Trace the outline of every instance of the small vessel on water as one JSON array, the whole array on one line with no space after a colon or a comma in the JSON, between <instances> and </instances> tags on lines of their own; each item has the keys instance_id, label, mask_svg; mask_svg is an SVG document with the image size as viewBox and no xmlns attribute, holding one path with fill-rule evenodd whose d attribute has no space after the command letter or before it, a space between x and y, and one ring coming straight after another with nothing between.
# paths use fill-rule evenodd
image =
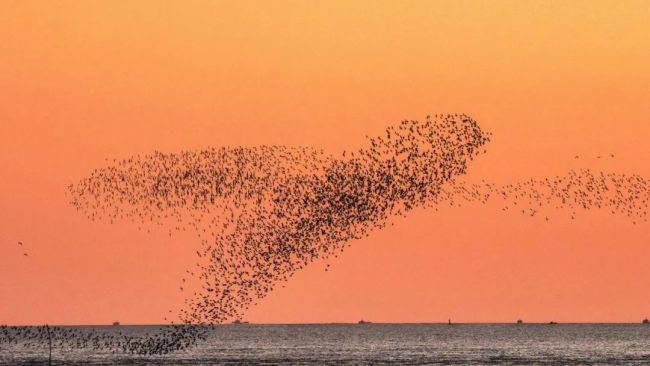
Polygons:
<instances>
[{"instance_id":1,"label":"small vessel on water","mask_svg":"<svg viewBox=\"0 0 650 366\"><path fill-rule=\"evenodd\" d=\"M358 324L370 324L373 322L369 321L362 320L358 321Z\"/></svg>"},{"instance_id":2,"label":"small vessel on water","mask_svg":"<svg viewBox=\"0 0 650 366\"><path fill-rule=\"evenodd\" d=\"M118 326L121 324L117 321L116 321L112 323L112 326Z\"/></svg>"},{"instance_id":3,"label":"small vessel on water","mask_svg":"<svg viewBox=\"0 0 650 366\"><path fill-rule=\"evenodd\" d=\"M557 325L558 323L554 321L551 321L547 324L552 325Z\"/></svg>"},{"instance_id":4,"label":"small vessel on water","mask_svg":"<svg viewBox=\"0 0 650 366\"><path fill-rule=\"evenodd\" d=\"M519 321L518 319L516 323L519 324L523 324L523 320L519 319Z\"/></svg>"},{"instance_id":5,"label":"small vessel on water","mask_svg":"<svg viewBox=\"0 0 650 366\"><path fill-rule=\"evenodd\" d=\"M642 324L650 324L650 320L647 318L646 318L642 320Z\"/></svg>"},{"instance_id":6,"label":"small vessel on water","mask_svg":"<svg viewBox=\"0 0 650 366\"><path fill-rule=\"evenodd\" d=\"M243 321L238 319L236 320L235 320L231 323L234 324L249 324L249 322L247 321Z\"/></svg>"}]
</instances>

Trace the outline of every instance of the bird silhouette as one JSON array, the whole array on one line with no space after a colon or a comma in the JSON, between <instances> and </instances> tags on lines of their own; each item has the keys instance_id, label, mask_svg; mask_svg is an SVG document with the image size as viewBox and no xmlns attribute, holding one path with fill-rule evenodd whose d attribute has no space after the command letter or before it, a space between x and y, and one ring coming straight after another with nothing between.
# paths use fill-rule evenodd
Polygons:
<instances>
[{"instance_id":1,"label":"bird silhouette","mask_svg":"<svg viewBox=\"0 0 650 366\"><path fill-rule=\"evenodd\" d=\"M80 332L51 327L55 335L68 345L142 354L163 354L187 348L206 337L211 325L244 318L245 312L275 289L282 286L298 271L318 260L336 258L356 241L386 227L416 208L437 208L444 203L458 208L466 204L500 201L502 212L522 214L534 220L548 221L554 212L568 212L573 220L580 210L601 209L637 220L647 221L648 183L642 176L601 172L585 169L551 177L501 184L485 181L470 183L462 180L473 160L485 152L492 135L465 114L428 115L423 121L405 120L390 126L357 149L334 154L316 148L283 146L227 147L166 153L160 152L111 161L68 187L69 203L90 220L128 220L150 231L157 227L169 234L191 231L197 239L196 261L181 280L184 304L176 316L181 323L138 337L119 335L109 336L89 330Z\"/></svg>"}]
</instances>

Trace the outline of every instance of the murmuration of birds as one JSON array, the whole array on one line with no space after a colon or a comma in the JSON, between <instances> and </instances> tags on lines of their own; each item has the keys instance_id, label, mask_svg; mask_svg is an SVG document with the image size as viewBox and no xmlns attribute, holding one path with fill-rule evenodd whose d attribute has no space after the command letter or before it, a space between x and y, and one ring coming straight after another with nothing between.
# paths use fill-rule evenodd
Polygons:
<instances>
[{"instance_id":1,"label":"murmuration of birds","mask_svg":"<svg viewBox=\"0 0 650 366\"><path fill-rule=\"evenodd\" d=\"M485 181L470 184L457 179L466 174L471 161L483 152L492 135L479 127L475 120L465 114L429 115L424 121L406 120L387 128L381 136L369 138L365 147L334 156L316 148L272 146L221 148L135 156L95 170L87 177L69 186L70 203L91 220L130 220L143 227L158 226L172 232L188 231L196 233L198 245L196 266L187 270L180 289L185 295L185 304L177 316L181 323L135 339L126 337L52 327L56 338L67 340L61 346L88 347L140 354L163 354L186 348L205 338L210 326L243 318L247 310L293 275L315 261L338 256L356 240L364 238L414 209L435 207L444 203L503 201L502 210L536 216L543 209L559 209L570 212L573 219L580 209L601 208L647 222L648 182L640 176L595 172L590 170L572 171L567 175L498 186ZM0 328L0 344L12 340L8 328ZM31 335L42 340L43 331L33 328Z\"/></svg>"},{"instance_id":2,"label":"murmuration of birds","mask_svg":"<svg viewBox=\"0 0 650 366\"><path fill-rule=\"evenodd\" d=\"M151 221L160 226L173 225L172 230L193 230L203 243L197 252L198 264L188 275L201 279L202 287L188 296L186 306L179 316L183 323L212 324L241 318L247 309L296 272L315 260L336 256L355 240L385 226L390 217L401 215L434 199L447 181L466 172L468 164L489 140L489 134L482 131L474 120L464 114L428 117L424 122L406 121L388 128L383 136L370 138L366 147L337 158L321 150L280 146L211 149L170 154L160 153L124 160L99 170L70 188L73 205L94 220L134 219L141 224Z\"/></svg>"},{"instance_id":3,"label":"murmuration of birds","mask_svg":"<svg viewBox=\"0 0 650 366\"><path fill-rule=\"evenodd\" d=\"M476 202L485 204L491 201L496 200L502 203L502 210L544 219L548 222L556 210L567 213L570 219L575 219L581 210L604 210L611 214L627 217L634 225L648 221L648 202L650 202L650 182L640 175L594 171L589 168L579 170L571 170L567 175L541 179L531 179L513 184L499 185L482 180L479 184L456 181L444 187L434 201L436 207L444 202L448 203L452 206L459 206L463 203Z\"/></svg>"},{"instance_id":4,"label":"murmuration of birds","mask_svg":"<svg viewBox=\"0 0 650 366\"><path fill-rule=\"evenodd\" d=\"M204 338L205 330L199 325L181 325L165 326L164 330L150 331L143 334L135 334L126 330L116 330L112 328L98 327L40 326L14 326L0 325L0 350L13 347L34 348L42 349L50 345L60 353L65 353L66 350L76 350L85 349L97 352L108 352L144 355L159 355L185 349Z\"/></svg>"}]
</instances>

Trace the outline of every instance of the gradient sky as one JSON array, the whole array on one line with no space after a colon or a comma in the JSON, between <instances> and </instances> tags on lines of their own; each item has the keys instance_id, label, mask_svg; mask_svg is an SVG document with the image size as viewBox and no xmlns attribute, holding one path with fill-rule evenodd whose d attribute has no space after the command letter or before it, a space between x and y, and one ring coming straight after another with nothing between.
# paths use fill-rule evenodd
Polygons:
<instances>
[{"instance_id":1,"label":"gradient sky","mask_svg":"<svg viewBox=\"0 0 650 366\"><path fill-rule=\"evenodd\" d=\"M0 324L56 324L157 323L184 299L178 288L184 270L193 263L197 241L192 235L168 237L164 230L146 234L129 222L103 223L89 221L66 203L65 188L111 159L160 150L167 152L208 147L273 144L318 146L335 153L365 144L364 136L380 133L388 124L438 113L466 112L495 135L487 151L470 168L468 179L487 179L501 183L559 174L582 167L650 176L650 1L297 1L224 2L216 1L4 1L0 13ZM550 222L501 212L498 205L476 205L432 211L419 210L385 230L357 242L324 273L322 262L296 274L286 286L270 294L246 317L253 322L342 322L358 320L420 322L455 320L460 322L561 321L636 322L650 314L650 224L633 225L630 221L601 212L580 213L575 221L560 211ZM20 240L31 256L24 258ZM614 159L594 158L614 153Z\"/></svg>"}]
</instances>

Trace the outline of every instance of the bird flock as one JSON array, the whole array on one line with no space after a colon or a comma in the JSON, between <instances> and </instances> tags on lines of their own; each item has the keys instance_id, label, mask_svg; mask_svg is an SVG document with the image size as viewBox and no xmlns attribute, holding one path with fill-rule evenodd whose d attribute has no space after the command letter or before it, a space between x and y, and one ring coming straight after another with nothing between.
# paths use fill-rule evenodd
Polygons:
<instances>
[{"instance_id":1,"label":"bird flock","mask_svg":"<svg viewBox=\"0 0 650 366\"><path fill-rule=\"evenodd\" d=\"M91 220L131 220L143 228L155 226L174 232L194 232L200 243L195 266L188 269L179 289L185 296L185 305L177 316L179 324L136 339L120 334L109 335L52 327L47 328L61 346L98 348L142 354L162 354L185 348L202 339L211 325L242 319L248 309L300 270L315 261L337 256L355 240L366 237L417 207L435 207L446 202L456 206L462 201L485 203L493 199L503 200L502 210L542 217L549 221L548 207L570 212L573 219L580 209L601 208L633 218L634 222L647 221L648 181L639 176L597 172L589 170L572 171L567 175L499 186L485 181L470 184L457 179L465 174L471 161L484 150L492 135L481 129L475 120L464 114L429 115L422 121L406 120L387 128L382 135L367 139L367 146L335 156L314 148L277 146L219 148L173 153L155 152L149 155L132 157L95 170L87 177L68 187L70 203ZM0 328L0 345L13 340L20 328ZM45 333L41 328L31 328L29 336L42 340Z\"/></svg>"},{"instance_id":2,"label":"bird flock","mask_svg":"<svg viewBox=\"0 0 650 366\"><path fill-rule=\"evenodd\" d=\"M152 331L141 334L132 334L133 332L112 329L108 330L102 327L86 327L42 326L14 326L0 325L0 346L7 347L17 346L29 348L41 348L45 345L51 344L52 348L60 351L85 349L97 352L117 352L144 355L164 354L175 351L184 349L202 339L206 331L199 331L201 326L180 325L166 326L164 331Z\"/></svg>"},{"instance_id":3,"label":"bird flock","mask_svg":"<svg viewBox=\"0 0 650 366\"><path fill-rule=\"evenodd\" d=\"M197 253L197 266L186 271L188 276L200 281L201 286L188 293L186 305L179 316L183 323L213 324L241 318L249 307L314 260L336 256L353 240L367 236L371 231L383 228L390 217L400 215L433 199L451 178L465 173L469 162L479 153L490 137L469 117L464 115L430 116L424 122L406 121L388 128L383 136L370 138L366 147L336 158L320 150L279 146L211 149L170 154L159 153L127 159L93 172L89 177L70 187L71 203L92 220L132 219L144 226L149 222L178 231L190 230L196 233L202 244Z\"/></svg>"},{"instance_id":4,"label":"bird flock","mask_svg":"<svg viewBox=\"0 0 650 366\"><path fill-rule=\"evenodd\" d=\"M482 180L479 184L456 181L444 187L434 201L435 206L446 202L453 206L460 206L462 202L477 202L485 204L492 200L496 199L503 203L501 211L508 211L539 218L543 217L545 221L549 221L552 214L558 210L568 214L570 219L576 219L580 210L602 209L612 214L629 218L634 225L648 221L648 204L650 200L650 181L637 174L629 174L594 171L590 169L572 170L566 175L540 179L531 179L513 184L499 185Z\"/></svg>"}]
</instances>

